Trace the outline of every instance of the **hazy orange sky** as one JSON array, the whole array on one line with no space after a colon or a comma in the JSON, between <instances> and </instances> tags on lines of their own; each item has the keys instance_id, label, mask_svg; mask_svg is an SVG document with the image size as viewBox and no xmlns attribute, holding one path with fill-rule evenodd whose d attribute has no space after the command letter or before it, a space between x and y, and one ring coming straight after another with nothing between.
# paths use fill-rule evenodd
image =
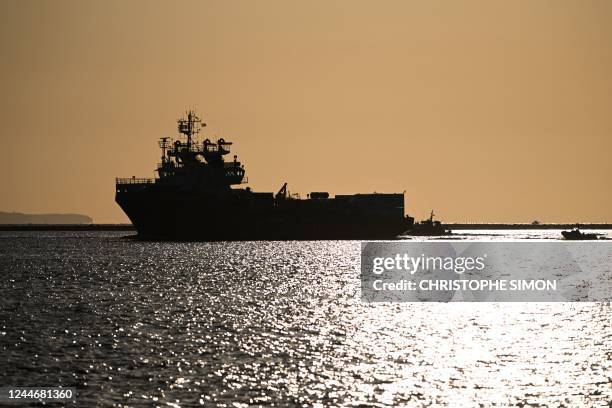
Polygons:
<instances>
[{"instance_id":1,"label":"hazy orange sky","mask_svg":"<svg viewBox=\"0 0 612 408\"><path fill-rule=\"evenodd\" d=\"M536 218L544 222L612 222L612 1L266 1L59 1L0 0L0 131L4 156L0 165L0 211L37 212L77 212L92 216L95 222L128 222L114 200L115 176L152 176L160 155L156 143L160 136L175 136L176 118L189 107L196 107L208 124L205 134L235 141L233 150L244 164L253 190L276 191L286 180L292 192L328 191L333 194L406 191L406 211L420 219L432 208L445 221L528 222Z\"/></svg>"}]
</instances>

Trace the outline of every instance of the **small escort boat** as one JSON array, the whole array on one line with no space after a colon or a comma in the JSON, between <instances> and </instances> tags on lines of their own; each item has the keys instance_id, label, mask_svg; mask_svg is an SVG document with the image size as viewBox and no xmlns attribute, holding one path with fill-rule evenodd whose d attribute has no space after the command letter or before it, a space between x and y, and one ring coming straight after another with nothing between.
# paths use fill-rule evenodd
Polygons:
<instances>
[{"instance_id":1,"label":"small escort boat","mask_svg":"<svg viewBox=\"0 0 612 408\"><path fill-rule=\"evenodd\" d=\"M414 236L440 236L453 234L451 230L447 230L443 224L440 221L434 220L434 214L433 210L432 210L429 218L414 224L412 229L406 231L405 235Z\"/></svg>"},{"instance_id":2,"label":"small escort boat","mask_svg":"<svg viewBox=\"0 0 612 408\"><path fill-rule=\"evenodd\" d=\"M562 231L561 233L563 237L567 240L598 240L599 238L598 234L592 233L586 233L582 232L577 228L575 228L569 231Z\"/></svg>"}]
</instances>

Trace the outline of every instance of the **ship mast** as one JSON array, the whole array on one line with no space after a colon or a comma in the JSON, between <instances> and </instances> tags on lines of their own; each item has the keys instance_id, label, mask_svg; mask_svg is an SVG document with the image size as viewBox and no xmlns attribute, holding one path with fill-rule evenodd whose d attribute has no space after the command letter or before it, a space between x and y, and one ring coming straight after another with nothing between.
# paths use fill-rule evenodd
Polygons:
<instances>
[{"instance_id":1,"label":"ship mast","mask_svg":"<svg viewBox=\"0 0 612 408\"><path fill-rule=\"evenodd\" d=\"M161 137L159 141L159 146L162 150L162 154L161 158L162 164L165 164L167 159L166 156L166 152L168 148L170 148L171 145L168 137Z\"/></svg>"},{"instance_id":2,"label":"ship mast","mask_svg":"<svg viewBox=\"0 0 612 408\"><path fill-rule=\"evenodd\" d=\"M192 137L197 134L198 134L202 126L203 127L207 125L202 122L200 118L196 115L194 111L191 110L187 112L187 118L180 118L178 121L178 131L182 134L187 135L187 148L191 150L192 141Z\"/></svg>"}]
</instances>

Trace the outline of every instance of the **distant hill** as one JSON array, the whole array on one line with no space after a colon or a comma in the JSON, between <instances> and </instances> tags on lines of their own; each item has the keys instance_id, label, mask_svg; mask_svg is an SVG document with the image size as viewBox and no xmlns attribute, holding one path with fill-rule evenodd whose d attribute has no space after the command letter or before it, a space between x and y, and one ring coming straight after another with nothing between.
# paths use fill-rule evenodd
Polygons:
<instances>
[{"instance_id":1,"label":"distant hill","mask_svg":"<svg viewBox=\"0 0 612 408\"><path fill-rule=\"evenodd\" d=\"M0 212L0 224L90 224L94 220L89 216L78 214L27 214L12 212L11 213L5 212Z\"/></svg>"}]
</instances>

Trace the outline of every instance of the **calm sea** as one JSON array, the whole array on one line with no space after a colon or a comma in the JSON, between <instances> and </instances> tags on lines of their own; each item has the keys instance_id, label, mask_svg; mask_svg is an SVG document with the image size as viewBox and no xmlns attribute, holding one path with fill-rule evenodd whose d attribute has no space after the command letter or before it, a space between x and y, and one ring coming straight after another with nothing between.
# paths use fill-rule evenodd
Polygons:
<instances>
[{"instance_id":1,"label":"calm sea","mask_svg":"<svg viewBox=\"0 0 612 408\"><path fill-rule=\"evenodd\" d=\"M343 241L323 242L154 243L123 239L124 232L1 232L0 237L0 386L77 386L79 406L272 406L414 406L439 405L456 407L482 405L608 406L612 396L612 313L610 303L429 303L365 304L360 301L359 242ZM557 238L560 231L471 231L463 238L510 239Z\"/></svg>"}]
</instances>

